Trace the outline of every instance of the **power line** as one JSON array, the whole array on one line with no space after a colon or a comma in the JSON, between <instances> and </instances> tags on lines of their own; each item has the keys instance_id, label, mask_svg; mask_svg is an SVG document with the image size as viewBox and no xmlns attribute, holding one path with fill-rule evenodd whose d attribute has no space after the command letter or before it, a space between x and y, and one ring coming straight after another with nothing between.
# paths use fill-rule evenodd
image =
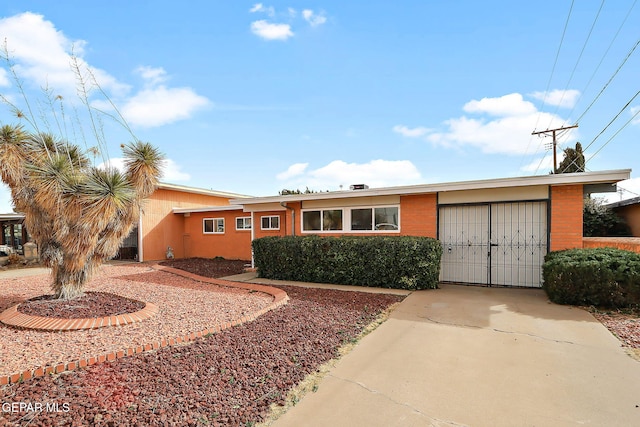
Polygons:
<instances>
[{"instance_id":1,"label":"power line","mask_svg":"<svg viewBox=\"0 0 640 427\"><path fill-rule=\"evenodd\" d=\"M550 85L553 78L564 40L568 26L571 16L575 0L572 0L570 7L558 47L555 58L552 68L551 73L548 80L546 89L543 97L542 104L539 111L534 128L534 130L537 129L541 117L542 111L546 103L546 99L549 92ZM522 163L526 154L529 150L531 142L533 138L533 133L528 142L527 147L523 156L521 160L520 167L522 166ZM535 150L534 156L539 151ZM536 170L536 174L537 171L540 166L540 164Z\"/></svg>"},{"instance_id":2,"label":"power line","mask_svg":"<svg viewBox=\"0 0 640 427\"><path fill-rule=\"evenodd\" d=\"M612 47L614 43L628 19L638 0L634 0L626 15L608 46L601 58L597 66L596 66L587 83L581 91L581 95L585 93L596 75ZM571 117L575 109L576 103L567 117ZM579 122L586 112L586 111L578 118L577 122Z\"/></svg>"},{"instance_id":3,"label":"power line","mask_svg":"<svg viewBox=\"0 0 640 427\"><path fill-rule=\"evenodd\" d=\"M634 45L630 50L617 69L613 74L594 99L589 105L583 113L579 116L578 121L580 121L604 92L631 56L640 43L640 39L638 39Z\"/></svg>"},{"instance_id":4,"label":"power line","mask_svg":"<svg viewBox=\"0 0 640 427\"><path fill-rule=\"evenodd\" d=\"M585 148L585 152L591 145L593 145L595 142L608 128L622 113L634 100L640 94L639 90L621 109L600 132L596 136ZM635 118L640 110L632 117L632 119L623 126L625 126Z\"/></svg>"},{"instance_id":5,"label":"power line","mask_svg":"<svg viewBox=\"0 0 640 427\"><path fill-rule=\"evenodd\" d=\"M620 129L619 129L589 158L587 162L594 158L603 148L607 145L627 126L640 114L640 108ZM638 95L640 95L640 91L638 91L620 111L609 124L607 127L629 106ZM602 134L603 130L598 136L598 137ZM590 145L596 140L594 139Z\"/></svg>"},{"instance_id":6,"label":"power line","mask_svg":"<svg viewBox=\"0 0 640 427\"><path fill-rule=\"evenodd\" d=\"M556 114L564 98L565 94L568 89L575 74L575 72L579 64L592 34L601 12L605 2L605 0L602 0L601 4L597 13L594 19L588 34L583 44L582 48L571 73L561 97L560 101L559 101L553 114L554 115Z\"/></svg>"}]
</instances>

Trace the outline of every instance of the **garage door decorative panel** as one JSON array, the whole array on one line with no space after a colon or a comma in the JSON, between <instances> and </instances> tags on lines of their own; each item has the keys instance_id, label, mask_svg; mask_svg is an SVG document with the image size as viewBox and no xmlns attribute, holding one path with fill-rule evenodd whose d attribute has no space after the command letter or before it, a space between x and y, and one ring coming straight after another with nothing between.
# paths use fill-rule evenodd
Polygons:
<instances>
[{"instance_id":1,"label":"garage door decorative panel","mask_svg":"<svg viewBox=\"0 0 640 427\"><path fill-rule=\"evenodd\" d=\"M489 212L486 206L459 206L455 207L440 207L440 239L443 243L442 271L447 273L442 280L467 283L487 283L488 275L488 260L487 253L489 241Z\"/></svg>"},{"instance_id":2,"label":"garage door decorative panel","mask_svg":"<svg viewBox=\"0 0 640 427\"><path fill-rule=\"evenodd\" d=\"M441 281L509 286L541 287L541 268L547 249L547 202L531 202L496 203L476 205L444 206L439 207L439 238L443 245Z\"/></svg>"}]
</instances>

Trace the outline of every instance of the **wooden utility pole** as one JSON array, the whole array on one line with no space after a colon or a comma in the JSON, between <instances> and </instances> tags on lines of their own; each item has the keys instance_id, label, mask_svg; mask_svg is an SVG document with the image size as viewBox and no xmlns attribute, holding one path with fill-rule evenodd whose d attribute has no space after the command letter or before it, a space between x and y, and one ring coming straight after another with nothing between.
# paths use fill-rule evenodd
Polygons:
<instances>
[{"instance_id":1,"label":"wooden utility pole","mask_svg":"<svg viewBox=\"0 0 640 427\"><path fill-rule=\"evenodd\" d=\"M549 129L544 131L532 132L532 135L538 135L542 134L547 135L551 132L553 139L552 143L553 145L553 174L557 173L557 148L556 150L557 145L556 132L566 130L579 127L577 123L576 125L557 128L555 129Z\"/></svg>"}]
</instances>

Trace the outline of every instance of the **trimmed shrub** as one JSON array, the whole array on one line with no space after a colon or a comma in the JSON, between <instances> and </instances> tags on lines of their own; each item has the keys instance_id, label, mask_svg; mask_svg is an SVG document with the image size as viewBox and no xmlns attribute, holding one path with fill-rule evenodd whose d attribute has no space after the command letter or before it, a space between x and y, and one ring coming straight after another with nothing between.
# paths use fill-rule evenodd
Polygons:
<instances>
[{"instance_id":1,"label":"trimmed shrub","mask_svg":"<svg viewBox=\"0 0 640 427\"><path fill-rule=\"evenodd\" d=\"M636 307L640 306L640 254L628 251L610 248L595 248L593 249L573 249L549 253L545 258L543 266L543 287L551 301L561 304L582 305L590 305L606 308L615 308Z\"/></svg>"},{"instance_id":2,"label":"trimmed shrub","mask_svg":"<svg viewBox=\"0 0 640 427\"><path fill-rule=\"evenodd\" d=\"M399 236L359 236L325 237L313 236L304 236L266 237L254 240L252 244L255 264L259 276L271 279L391 288L411 290L437 288L442 250L441 244L436 239L421 237Z\"/></svg>"}]
</instances>

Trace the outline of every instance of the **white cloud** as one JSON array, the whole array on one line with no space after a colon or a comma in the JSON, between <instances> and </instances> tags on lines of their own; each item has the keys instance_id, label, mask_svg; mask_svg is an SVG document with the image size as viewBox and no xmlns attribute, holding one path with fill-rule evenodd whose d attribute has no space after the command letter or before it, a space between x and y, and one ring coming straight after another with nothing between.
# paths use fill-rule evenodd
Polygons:
<instances>
[{"instance_id":1,"label":"white cloud","mask_svg":"<svg viewBox=\"0 0 640 427\"><path fill-rule=\"evenodd\" d=\"M273 16L275 15L275 11L273 7L272 6L266 7L261 3L256 3L249 11L250 13L254 13L258 12L265 13L269 16Z\"/></svg>"},{"instance_id":2,"label":"white cloud","mask_svg":"<svg viewBox=\"0 0 640 427\"><path fill-rule=\"evenodd\" d=\"M78 83L72 68L72 52L81 71L88 70L95 78L103 90L108 93L112 101L118 106L125 117L132 125L157 126L189 118L195 111L208 105L209 101L189 88L173 88L161 85L167 80L167 73L162 67L139 66L135 71L144 79L144 88L135 93L130 85L120 82L104 70L93 67L83 59L84 46L88 43L82 40L72 40L56 29L52 22L45 20L42 15L27 12L0 20L0 37L5 37L18 75L22 79L32 88L49 87L54 91L54 95L62 95L66 102L73 103L77 98ZM89 99L92 105L105 110L111 110L111 105L103 100ZM0 86L9 82L4 69L0 75ZM9 98L13 94L4 94Z\"/></svg>"},{"instance_id":3,"label":"white cloud","mask_svg":"<svg viewBox=\"0 0 640 427\"><path fill-rule=\"evenodd\" d=\"M302 15L305 20L313 27L315 27L321 25L325 23L327 19L324 15L324 13L318 14L316 14L313 10L307 9L306 9L302 11Z\"/></svg>"},{"instance_id":4,"label":"white cloud","mask_svg":"<svg viewBox=\"0 0 640 427\"><path fill-rule=\"evenodd\" d=\"M288 9L288 13L291 18L295 18L297 15L297 11L293 8L289 7Z\"/></svg>"},{"instance_id":5,"label":"white cloud","mask_svg":"<svg viewBox=\"0 0 640 427\"><path fill-rule=\"evenodd\" d=\"M176 182L189 181L191 178L190 174L182 171L182 166L178 165L176 162L171 159L165 159L163 163L163 173L162 180L166 182Z\"/></svg>"},{"instance_id":6,"label":"white cloud","mask_svg":"<svg viewBox=\"0 0 640 427\"><path fill-rule=\"evenodd\" d=\"M537 137L531 136L536 126L542 124L550 128L561 126L565 120L554 114L538 112L533 104L525 99L518 93L497 97L470 101L463 106L463 110L469 114L443 121L444 129L436 131L419 127L412 129L396 126L394 132L413 134L417 137L424 132L424 139L436 145L451 148L457 148L467 146L475 147L486 153L517 155L526 154L531 147L536 147ZM575 140L578 134L576 129L565 133L561 142Z\"/></svg>"},{"instance_id":7,"label":"white cloud","mask_svg":"<svg viewBox=\"0 0 640 427\"><path fill-rule=\"evenodd\" d=\"M397 125L393 127L393 131L400 134L405 137L415 138L417 137L421 137L425 135L431 131L430 129L424 127L420 127L410 128L406 126L402 125Z\"/></svg>"},{"instance_id":8,"label":"white cloud","mask_svg":"<svg viewBox=\"0 0 640 427\"><path fill-rule=\"evenodd\" d=\"M142 77L145 82L145 86L155 86L165 82L167 79L167 74L165 70L161 67L140 66L134 71Z\"/></svg>"},{"instance_id":9,"label":"white cloud","mask_svg":"<svg viewBox=\"0 0 640 427\"><path fill-rule=\"evenodd\" d=\"M286 180L299 175L303 174L307 167L309 163L297 163L292 165L284 172L277 174L276 177L279 180Z\"/></svg>"},{"instance_id":10,"label":"white cloud","mask_svg":"<svg viewBox=\"0 0 640 427\"><path fill-rule=\"evenodd\" d=\"M514 93L496 98L484 98L479 101L473 100L464 105L463 110L468 113L473 113L486 114L494 116L511 116L528 115L536 112L535 106L530 102L524 100L521 94Z\"/></svg>"},{"instance_id":11,"label":"white cloud","mask_svg":"<svg viewBox=\"0 0 640 427\"><path fill-rule=\"evenodd\" d=\"M11 17L0 19L0 34L6 39L9 52L15 64L19 77L30 83L34 87L51 87L68 99L76 99L77 78L71 68L72 52L76 57L79 68L83 70L89 69L102 88L118 94L128 91L128 85L121 83L104 71L91 66L82 58L86 41L69 39L50 22L45 20L43 16L29 12L25 12Z\"/></svg>"},{"instance_id":12,"label":"white cloud","mask_svg":"<svg viewBox=\"0 0 640 427\"><path fill-rule=\"evenodd\" d=\"M556 89L549 92L535 92L529 95L537 99L543 100L546 104L566 108L570 108L574 107L576 103L580 96L580 91L576 90L560 90Z\"/></svg>"},{"instance_id":13,"label":"white cloud","mask_svg":"<svg viewBox=\"0 0 640 427\"><path fill-rule=\"evenodd\" d=\"M0 86L3 87L7 87L11 85L8 75L7 71L3 68L0 68Z\"/></svg>"},{"instance_id":14,"label":"white cloud","mask_svg":"<svg viewBox=\"0 0 640 427\"><path fill-rule=\"evenodd\" d=\"M191 180L191 176L181 170L181 166L171 159L164 159L162 166L162 175L161 180L165 182L187 181ZM111 158L108 162L99 164L97 168L103 168L107 165L115 168L124 173L125 169L124 162L124 158Z\"/></svg>"},{"instance_id":15,"label":"white cloud","mask_svg":"<svg viewBox=\"0 0 640 427\"><path fill-rule=\"evenodd\" d=\"M285 40L293 36L294 34L291 30L291 26L288 24L278 24L270 23L265 20L259 20L251 23L251 31L256 35L266 40Z\"/></svg>"},{"instance_id":16,"label":"white cloud","mask_svg":"<svg viewBox=\"0 0 640 427\"><path fill-rule=\"evenodd\" d=\"M373 188L417 184L422 180L421 174L412 162L407 160L401 160L395 161L378 159L365 163L347 163L341 160L337 160L317 169L308 171L305 166L304 173L289 177L284 188L308 188L318 191L346 189L353 184L366 184Z\"/></svg>"},{"instance_id":17,"label":"white cloud","mask_svg":"<svg viewBox=\"0 0 640 427\"><path fill-rule=\"evenodd\" d=\"M640 106L634 106L636 107L631 107L630 111L632 116L632 121L630 122L634 125L636 125L640 124Z\"/></svg>"},{"instance_id":18,"label":"white cloud","mask_svg":"<svg viewBox=\"0 0 640 427\"><path fill-rule=\"evenodd\" d=\"M0 213L9 213L13 212L13 206L10 189L6 184L0 182Z\"/></svg>"},{"instance_id":19,"label":"white cloud","mask_svg":"<svg viewBox=\"0 0 640 427\"><path fill-rule=\"evenodd\" d=\"M120 108L123 115L130 124L146 127L154 127L163 125L188 118L196 111L211 104L208 99L197 94L190 88L168 88L164 86L160 86L155 88L144 89L133 96Z\"/></svg>"},{"instance_id":20,"label":"white cloud","mask_svg":"<svg viewBox=\"0 0 640 427\"><path fill-rule=\"evenodd\" d=\"M547 153L547 155L543 157L539 157L535 159L528 164L521 167L520 170L523 172L527 172L533 174L538 174L553 171L553 156L551 153ZM558 165L564 158L564 153L560 151L558 154Z\"/></svg>"}]
</instances>

